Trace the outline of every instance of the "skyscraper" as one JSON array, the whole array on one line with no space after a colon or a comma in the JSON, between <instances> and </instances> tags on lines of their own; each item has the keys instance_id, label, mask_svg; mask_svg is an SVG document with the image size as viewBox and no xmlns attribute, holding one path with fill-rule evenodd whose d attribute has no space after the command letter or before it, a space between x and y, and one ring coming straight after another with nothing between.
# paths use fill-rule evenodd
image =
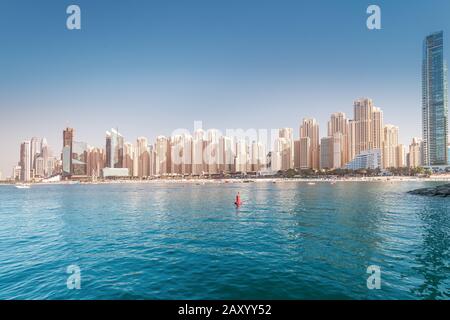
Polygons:
<instances>
[{"instance_id":1,"label":"skyscraper","mask_svg":"<svg viewBox=\"0 0 450 320\"><path fill-rule=\"evenodd\" d=\"M150 154L148 145L149 145L147 137L138 137L136 143L134 150L133 169L133 176L140 177L138 178L146 177L150 175Z\"/></svg>"},{"instance_id":2,"label":"skyscraper","mask_svg":"<svg viewBox=\"0 0 450 320\"><path fill-rule=\"evenodd\" d=\"M264 169L266 160L265 147L263 143L259 141L253 141L251 147L251 171L253 171L258 172L263 170Z\"/></svg>"},{"instance_id":3,"label":"skyscraper","mask_svg":"<svg viewBox=\"0 0 450 320\"><path fill-rule=\"evenodd\" d=\"M287 170L293 167L292 151L292 145L291 147L293 141L287 138L280 137L275 139L274 144L274 149L272 153L272 170L274 171L283 170ZM281 132L280 135L281 136Z\"/></svg>"},{"instance_id":4,"label":"skyscraper","mask_svg":"<svg viewBox=\"0 0 450 320\"><path fill-rule=\"evenodd\" d=\"M92 176L98 177L100 176L105 163L105 153L103 149L99 148L89 147L87 151L87 175Z\"/></svg>"},{"instance_id":5,"label":"skyscraper","mask_svg":"<svg viewBox=\"0 0 450 320\"><path fill-rule=\"evenodd\" d=\"M218 173L219 167L219 131L215 129L210 129L206 131L207 138L207 142L204 151L204 159L206 163L206 171L210 174L214 174Z\"/></svg>"},{"instance_id":6,"label":"skyscraper","mask_svg":"<svg viewBox=\"0 0 450 320\"><path fill-rule=\"evenodd\" d=\"M35 160L35 176L38 177L42 178L45 177L45 171L46 167L44 159L42 156L37 156Z\"/></svg>"},{"instance_id":7,"label":"skyscraper","mask_svg":"<svg viewBox=\"0 0 450 320\"><path fill-rule=\"evenodd\" d=\"M122 135L116 129L112 129L106 132L106 163L105 167L110 168L123 168L124 148L124 140Z\"/></svg>"},{"instance_id":8,"label":"skyscraper","mask_svg":"<svg viewBox=\"0 0 450 320\"><path fill-rule=\"evenodd\" d=\"M298 151L299 159L299 168L302 169L310 169L311 167L311 139L308 137L300 137L299 142L299 153Z\"/></svg>"},{"instance_id":9,"label":"skyscraper","mask_svg":"<svg viewBox=\"0 0 450 320\"><path fill-rule=\"evenodd\" d=\"M171 174L180 174L184 175L192 173L192 136L184 133L183 134L175 135L171 138Z\"/></svg>"},{"instance_id":10,"label":"skyscraper","mask_svg":"<svg viewBox=\"0 0 450 320\"><path fill-rule=\"evenodd\" d=\"M290 152L289 159L289 164L287 169L292 168L294 168L294 146L293 129L291 128L281 128L283 129L279 129L279 138L284 138L288 140L287 142L289 143L289 154Z\"/></svg>"},{"instance_id":11,"label":"skyscraper","mask_svg":"<svg viewBox=\"0 0 450 320\"><path fill-rule=\"evenodd\" d=\"M310 168L317 170L320 166L320 149L319 130L319 126L315 118L305 118L302 123L300 127L300 139L304 142L301 138L309 138L309 146L307 151L309 159L305 162L306 161L301 161L301 167L305 169L306 162L307 162ZM303 151L303 147L300 147L301 151Z\"/></svg>"},{"instance_id":12,"label":"skyscraper","mask_svg":"<svg viewBox=\"0 0 450 320\"><path fill-rule=\"evenodd\" d=\"M344 141L343 136L340 132L336 132L331 136L325 137L321 139L320 154L320 165L321 169L335 169L343 167L342 160L343 151L342 144Z\"/></svg>"},{"instance_id":13,"label":"skyscraper","mask_svg":"<svg viewBox=\"0 0 450 320\"><path fill-rule=\"evenodd\" d=\"M444 57L443 32L439 31L428 36L424 39L423 50L422 77L422 121L423 143L424 148L423 152L424 156L423 160L425 165L447 165L447 154L446 150L448 137L448 99L447 76L447 66Z\"/></svg>"},{"instance_id":14,"label":"skyscraper","mask_svg":"<svg viewBox=\"0 0 450 320\"><path fill-rule=\"evenodd\" d=\"M387 124L384 128L384 134L383 151L382 155L383 159L383 167L387 169L388 168L397 167L401 166L398 160L399 154L397 153L398 149L399 141L398 143L399 137L399 128L393 125Z\"/></svg>"},{"instance_id":15,"label":"skyscraper","mask_svg":"<svg viewBox=\"0 0 450 320\"><path fill-rule=\"evenodd\" d=\"M226 136L221 136L219 142L219 157L220 171L222 171L226 173L229 173L233 171L234 160L235 156L234 148L232 147L235 147L231 138Z\"/></svg>"},{"instance_id":16,"label":"skyscraper","mask_svg":"<svg viewBox=\"0 0 450 320\"><path fill-rule=\"evenodd\" d=\"M350 139L349 134L350 128L348 119L346 117L345 113L342 112L332 113L329 123L328 121L328 137L334 137L333 144L333 163L335 167L338 163L340 164L339 167L344 165L349 162L353 158L349 158L349 149ZM337 157L340 157L339 162L336 161L338 161ZM338 138L341 141L337 141ZM337 147L339 144L339 150Z\"/></svg>"},{"instance_id":17,"label":"skyscraper","mask_svg":"<svg viewBox=\"0 0 450 320\"><path fill-rule=\"evenodd\" d=\"M417 138L412 138L412 142L409 146L409 166L412 168L420 167L422 164L422 143L421 139Z\"/></svg>"},{"instance_id":18,"label":"skyscraper","mask_svg":"<svg viewBox=\"0 0 450 320\"><path fill-rule=\"evenodd\" d=\"M338 132L344 135L346 135L348 131L348 120L346 117L345 113L342 112L332 113L329 123L328 121L328 136L333 136L333 134Z\"/></svg>"},{"instance_id":19,"label":"skyscraper","mask_svg":"<svg viewBox=\"0 0 450 320\"><path fill-rule=\"evenodd\" d=\"M38 137L33 137L31 140L31 168L32 176L36 174L36 160L39 155L40 155L41 151L41 147L42 139Z\"/></svg>"},{"instance_id":20,"label":"skyscraper","mask_svg":"<svg viewBox=\"0 0 450 320\"><path fill-rule=\"evenodd\" d=\"M246 140L242 138L238 138L236 142L236 151L234 169L235 172L247 172L248 153L248 149L247 142Z\"/></svg>"},{"instance_id":21,"label":"skyscraper","mask_svg":"<svg viewBox=\"0 0 450 320\"><path fill-rule=\"evenodd\" d=\"M127 142L125 143L124 144L123 168L128 168L130 177L131 176L133 176L133 164L134 148L132 143L128 142Z\"/></svg>"},{"instance_id":22,"label":"skyscraper","mask_svg":"<svg viewBox=\"0 0 450 320\"><path fill-rule=\"evenodd\" d=\"M88 148L87 143L83 142L73 141L72 154L72 174L78 176L85 176L88 174L87 171L87 154Z\"/></svg>"},{"instance_id":23,"label":"skyscraper","mask_svg":"<svg viewBox=\"0 0 450 320\"><path fill-rule=\"evenodd\" d=\"M62 161L62 172L63 176L69 176L71 175L73 171L72 166L72 159L73 139L74 133L73 128L66 128L63 132L63 140Z\"/></svg>"},{"instance_id":24,"label":"skyscraper","mask_svg":"<svg viewBox=\"0 0 450 320\"><path fill-rule=\"evenodd\" d=\"M204 170L204 159L203 155L204 147L204 138L205 132L201 129L197 129L194 133L192 151L192 173L195 175L199 175L203 174Z\"/></svg>"},{"instance_id":25,"label":"skyscraper","mask_svg":"<svg viewBox=\"0 0 450 320\"><path fill-rule=\"evenodd\" d=\"M156 174L159 175L164 175L169 174L171 170L170 165L171 167L170 156L171 151L170 144L170 139L164 136L158 136L156 140L155 148L156 154Z\"/></svg>"},{"instance_id":26,"label":"skyscraper","mask_svg":"<svg viewBox=\"0 0 450 320\"><path fill-rule=\"evenodd\" d=\"M51 153L46 139L45 136L42 140L41 145L41 157L43 158L44 166L43 173L44 177L47 177L51 175L51 172L49 172L48 167L48 161L51 155Z\"/></svg>"},{"instance_id":27,"label":"skyscraper","mask_svg":"<svg viewBox=\"0 0 450 320\"><path fill-rule=\"evenodd\" d=\"M381 149L383 144L383 113L381 109L374 106L373 101L367 98L362 98L354 101L354 117L355 135L354 139L355 147L355 155L357 155L364 151L375 149Z\"/></svg>"},{"instance_id":28,"label":"skyscraper","mask_svg":"<svg viewBox=\"0 0 450 320\"><path fill-rule=\"evenodd\" d=\"M21 145L20 152L20 156L21 176L21 180L25 182L31 181L31 143L30 141L23 141Z\"/></svg>"}]
</instances>

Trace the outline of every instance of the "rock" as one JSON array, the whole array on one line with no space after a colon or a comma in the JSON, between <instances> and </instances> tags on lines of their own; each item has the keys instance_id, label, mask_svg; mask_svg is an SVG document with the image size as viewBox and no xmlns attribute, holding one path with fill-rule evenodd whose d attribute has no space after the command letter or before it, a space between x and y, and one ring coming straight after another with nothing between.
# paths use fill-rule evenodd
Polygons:
<instances>
[{"instance_id":1,"label":"rock","mask_svg":"<svg viewBox=\"0 0 450 320\"><path fill-rule=\"evenodd\" d=\"M429 188L423 188L409 191L408 193L411 194L427 196L436 196L445 197L450 196L450 184L446 184L440 186Z\"/></svg>"}]
</instances>

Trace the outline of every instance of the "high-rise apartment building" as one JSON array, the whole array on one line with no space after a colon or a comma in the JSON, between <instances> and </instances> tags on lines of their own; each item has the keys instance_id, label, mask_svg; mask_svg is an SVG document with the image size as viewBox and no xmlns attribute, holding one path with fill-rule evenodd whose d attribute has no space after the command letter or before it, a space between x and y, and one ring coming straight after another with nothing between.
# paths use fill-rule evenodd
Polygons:
<instances>
[{"instance_id":1,"label":"high-rise apartment building","mask_svg":"<svg viewBox=\"0 0 450 320\"><path fill-rule=\"evenodd\" d=\"M242 138L238 138L236 142L236 153L234 167L234 171L237 172L247 172L248 170L247 166L248 164L248 148L247 141Z\"/></svg>"},{"instance_id":2,"label":"high-rise apartment building","mask_svg":"<svg viewBox=\"0 0 450 320\"><path fill-rule=\"evenodd\" d=\"M183 134L173 136L171 140L171 173L174 174L187 175L192 173L192 136L183 133Z\"/></svg>"},{"instance_id":3,"label":"high-rise apartment building","mask_svg":"<svg viewBox=\"0 0 450 320\"><path fill-rule=\"evenodd\" d=\"M144 137L138 137L135 144L134 148L133 163L133 176L141 178L150 176L150 161L151 161L148 138Z\"/></svg>"},{"instance_id":4,"label":"high-rise apartment building","mask_svg":"<svg viewBox=\"0 0 450 320\"><path fill-rule=\"evenodd\" d=\"M205 170L204 165L204 160L203 156L206 142L204 142L205 134L203 130L201 129L197 129L194 133L192 151L192 173L195 175L202 175ZM233 161L234 163L234 158Z\"/></svg>"},{"instance_id":5,"label":"high-rise apartment building","mask_svg":"<svg viewBox=\"0 0 450 320\"><path fill-rule=\"evenodd\" d=\"M170 155L171 151L170 144L170 139L164 136L158 136L156 140L155 148L156 154L156 174L159 175L165 175L171 172L171 168Z\"/></svg>"},{"instance_id":6,"label":"high-rise apartment building","mask_svg":"<svg viewBox=\"0 0 450 320\"><path fill-rule=\"evenodd\" d=\"M363 151L382 148L384 135L383 134L383 113L381 109L374 106L372 100L367 98L362 98L354 101L354 124L355 126L354 131L355 155L359 154Z\"/></svg>"},{"instance_id":7,"label":"high-rise apartment building","mask_svg":"<svg viewBox=\"0 0 450 320\"><path fill-rule=\"evenodd\" d=\"M384 128L384 136L382 152L383 162L383 166L385 169L390 168L395 168L400 167L398 150L399 141L399 128L393 125L387 124Z\"/></svg>"},{"instance_id":8,"label":"high-rise apartment building","mask_svg":"<svg viewBox=\"0 0 450 320\"><path fill-rule=\"evenodd\" d=\"M251 167L250 171L258 172L262 171L265 167L266 157L265 151L265 147L263 143L259 141L253 141L251 145L251 163L250 161Z\"/></svg>"},{"instance_id":9,"label":"high-rise apartment building","mask_svg":"<svg viewBox=\"0 0 450 320\"><path fill-rule=\"evenodd\" d=\"M289 160L288 169L294 168L294 142L293 129L291 128L281 128L283 129L279 129L279 138L283 138L288 140L287 141L289 144L289 150L288 150L290 154L289 156Z\"/></svg>"},{"instance_id":10,"label":"high-rise apartment building","mask_svg":"<svg viewBox=\"0 0 450 320\"><path fill-rule=\"evenodd\" d=\"M32 178L35 174L36 176L36 160L40 155L41 153L42 139L38 137L33 137L30 142L31 142L31 164Z\"/></svg>"},{"instance_id":11,"label":"high-rise apartment building","mask_svg":"<svg viewBox=\"0 0 450 320\"><path fill-rule=\"evenodd\" d=\"M274 149L272 155L272 170L274 171L283 170L287 170L293 167L293 159L291 158L293 154L292 151L292 141L288 138L276 138L274 144L275 142Z\"/></svg>"},{"instance_id":12,"label":"high-rise apartment building","mask_svg":"<svg viewBox=\"0 0 450 320\"><path fill-rule=\"evenodd\" d=\"M129 175L132 176L133 176L133 163L134 151L134 147L132 143L128 142L127 142L125 143L124 144L124 149L123 162L123 166L124 168L128 168Z\"/></svg>"},{"instance_id":13,"label":"high-rise apartment building","mask_svg":"<svg viewBox=\"0 0 450 320\"><path fill-rule=\"evenodd\" d=\"M20 152L20 157L21 177L21 181L22 181L26 182L31 181L31 165L32 163L31 158L32 160L31 151L31 142L29 141L23 141L21 145Z\"/></svg>"},{"instance_id":14,"label":"high-rise apartment building","mask_svg":"<svg viewBox=\"0 0 450 320\"><path fill-rule=\"evenodd\" d=\"M105 152L102 148L88 147L87 151L87 155L86 162L87 160L86 168L87 166L86 173L87 175L93 177L97 177L101 176L106 160Z\"/></svg>"},{"instance_id":15,"label":"high-rise apartment building","mask_svg":"<svg viewBox=\"0 0 450 320\"><path fill-rule=\"evenodd\" d=\"M317 122L314 118L305 118L302 122L300 129L300 139L305 138L309 138L309 148L307 151L307 155L309 158L307 162L309 164L309 168L316 170L320 168L320 145L319 130L319 126ZM303 160L303 165L307 164ZM303 148L300 149L303 150Z\"/></svg>"},{"instance_id":16,"label":"high-rise apartment building","mask_svg":"<svg viewBox=\"0 0 450 320\"><path fill-rule=\"evenodd\" d=\"M207 138L205 147L203 151L205 164L206 166L206 170L208 174L217 174L219 171L219 139L220 135L218 130L214 129L209 129L211 130L207 130Z\"/></svg>"},{"instance_id":17,"label":"high-rise apartment building","mask_svg":"<svg viewBox=\"0 0 450 320\"><path fill-rule=\"evenodd\" d=\"M12 175L12 179L15 181L17 181L21 180L21 166L19 165L17 165L13 167ZM20 161L19 162L20 164Z\"/></svg>"},{"instance_id":18,"label":"high-rise apartment building","mask_svg":"<svg viewBox=\"0 0 450 320\"><path fill-rule=\"evenodd\" d=\"M340 132L336 132L331 136L325 137L321 139L320 154L320 163L321 169L334 169L341 168L343 165L342 161L343 149L343 145L344 141L343 136Z\"/></svg>"},{"instance_id":19,"label":"high-rise apartment building","mask_svg":"<svg viewBox=\"0 0 450 320\"><path fill-rule=\"evenodd\" d=\"M402 144L398 144L396 150L396 164L397 168L400 168L407 167L407 155L405 146Z\"/></svg>"},{"instance_id":20,"label":"high-rise apartment building","mask_svg":"<svg viewBox=\"0 0 450 320\"><path fill-rule=\"evenodd\" d=\"M228 173L233 172L234 168L235 149L235 145L230 137L225 136L221 136L219 142L219 163L220 171L223 172Z\"/></svg>"},{"instance_id":21,"label":"high-rise apartment building","mask_svg":"<svg viewBox=\"0 0 450 320\"><path fill-rule=\"evenodd\" d=\"M437 165L447 165L448 121L448 104L447 69L446 61L444 59L444 45L443 32L439 31L428 36L424 39L423 50L422 75L422 124L424 164L428 166Z\"/></svg>"},{"instance_id":22,"label":"high-rise apartment building","mask_svg":"<svg viewBox=\"0 0 450 320\"><path fill-rule=\"evenodd\" d=\"M411 143L409 146L409 167L414 168L422 166L422 143L421 139L417 138L413 138Z\"/></svg>"},{"instance_id":23,"label":"high-rise apartment building","mask_svg":"<svg viewBox=\"0 0 450 320\"><path fill-rule=\"evenodd\" d=\"M338 162L337 161L339 156L339 167L344 165L349 162L353 158L350 158L349 152L351 140L350 134L350 130L349 121L346 117L345 113L341 112L333 113L328 124L328 137L334 137L333 144L334 145L333 150L334 157L333 161L335 169ZM339 147L335 146L336 142L338 143ZM338 138L341 141L337 141Z\"/></svg>"},{"instance_id":24,"label":"high-rise apartment building","mask_svg":"<svg viewBox=\"0 0 450 320\"><path fill-rule=\"evenodd\" d=\"M312 168L311 163L311 158L312 160L311 153L311 139L308 137L301 137L299 140L299 168L302 169L310 169Z\"/></svg>"}]
</instances>

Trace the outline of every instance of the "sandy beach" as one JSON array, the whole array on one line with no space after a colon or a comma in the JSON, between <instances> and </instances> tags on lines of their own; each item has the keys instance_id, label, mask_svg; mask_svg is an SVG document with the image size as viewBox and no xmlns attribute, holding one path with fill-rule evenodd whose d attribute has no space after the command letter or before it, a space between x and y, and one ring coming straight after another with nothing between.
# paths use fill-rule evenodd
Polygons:
<instances>
[{"instance_id":1,"label":"sandy beach","mask_svg":"<svg viewBox=\"0 0 450 320\"><path fill-rule=\"evenodd\" d=\"M31 185L61 185L84 184L92 185L103 184L192 184L196 185L213 184L251 183L293 183L291 182L322 183L349 182L382 182L389 183L412 182L450 182L450 174L442 174L429 177L388 176L372 177L339 177L325 178L321 177L315 178L254 178L202 179L193 179L171 178L143 180L99 180L95 182L66 181L48 182L32 182ZM0 182L0 185L10 185L14 183L11 183Z\"/></svg>"}]
</instances>

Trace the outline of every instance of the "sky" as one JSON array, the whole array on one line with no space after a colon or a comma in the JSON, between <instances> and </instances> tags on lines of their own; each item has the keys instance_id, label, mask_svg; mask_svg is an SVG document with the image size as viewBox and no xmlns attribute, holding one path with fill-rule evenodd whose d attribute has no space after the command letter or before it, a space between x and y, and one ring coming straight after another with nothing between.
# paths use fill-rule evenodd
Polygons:
<instances>
[{"instance_id":1,"label":"sky","mask_svg":"<svg viewBox=\"0 0 450 320\"><path fill-rule=\"evenodd\" d=\"M61 151L63 127L68 126L75 128L75 139L96 146L104 146L106 130L117 126L127 141L133 142L139 136L146 136L152 141L158 134L169 135L177 128L186 128L192 131L194 120L203 121L203 128L216 128L224 131L228 128L271 128L293 127L296 137L302 117L316 117L321 127L321 136L326 135L326 124L332 112L344 111L349 118L353 117L353 101L360 97L370 97L384 112L384 122L400 126L400 142L407 145L414 136L421 136L421 64L423 38L432 32L444 30L445 56L449 61L450 0L411 1L403 0L375 1L349 0L342 1L260 0L119 0L115 1L99 0L0 0L0 173L8 177L19 158L19 143L34 136L46 137L55 154ZM75 3L81 7L81 30L68 30L66 26L66 7ZM367 8L371 3L381 7L381 30L370 30L366 28Z\"/></svg>"}]
</instances>

